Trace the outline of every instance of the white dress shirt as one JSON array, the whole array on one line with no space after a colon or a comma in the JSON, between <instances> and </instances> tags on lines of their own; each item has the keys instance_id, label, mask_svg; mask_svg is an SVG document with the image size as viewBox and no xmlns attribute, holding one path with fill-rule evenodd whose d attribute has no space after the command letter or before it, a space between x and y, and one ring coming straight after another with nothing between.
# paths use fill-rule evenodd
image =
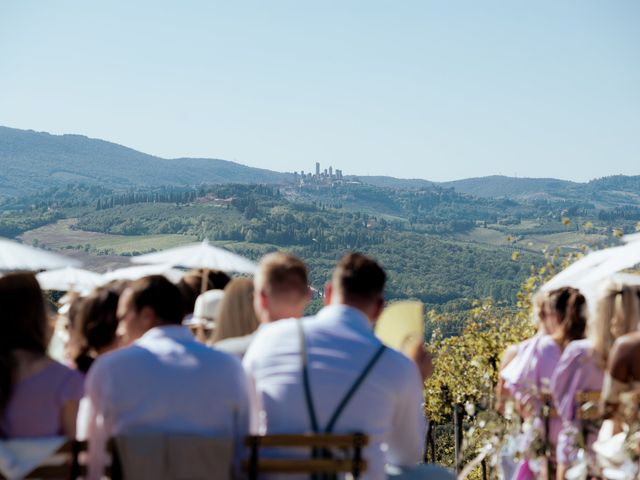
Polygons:
<instances>
[{"instance_id":1,"label":"white dress shirt","mask_svg":"<svg viewBox=\"0 0 640 480\"><path fill-rule=\"evenodd\" d=\"M404 355L392 349L386 349L344 410L334 429L335 433L362 432L370 436L370 446L363 452L370 466L365 478L374 479L385 479L384 464L412 465L421 460L424 438L425 419L422 406L423 398L422 382L416 365ZM380 346L380 340L375 337L368 319L357 309L338 305L325 307L316 316L303 319L311 390L320 429L324 429L330 417L350 387ZM302 377L298 320L288 319L261 326L244 358L243 364L255 393L258 422L261 433L299 433L312 431L306 405Z\"/></svg>"},{"instance_id":2,"label":"white dress shirt","mask_svg":"<svg viewBox=\"0 0 640 480\"><path fill-rule=\"evenodd\" d=\"M98 358L87 375L85 395L78 416L78 437L89 439L90 472L93 479L103 460L104 445L109 438L121 434L156 432L171 433L185 433L241 440L248 431L249 405L247 383L241 364L236 358L197 342L187 327L174 325L152 328L132 345L106 354Z\"/></svg>"}]
</instances>

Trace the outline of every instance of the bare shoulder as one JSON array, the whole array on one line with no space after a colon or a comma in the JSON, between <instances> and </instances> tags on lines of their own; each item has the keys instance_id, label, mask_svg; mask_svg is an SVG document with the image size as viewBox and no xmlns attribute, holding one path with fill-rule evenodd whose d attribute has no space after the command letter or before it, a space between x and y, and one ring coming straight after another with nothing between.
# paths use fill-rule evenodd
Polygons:
<instances>
[{"instance_id":1,"label":"bare shoulder","mask_svg":"<svg viewBox=\"0 0 640 480\"><path fill-rule=\"evenodd\" d=\"M519 348L519 344L512 344L503 351L500 366L500 370L506 367L510 362L514 360L517 355Z\"/></svg>"},{"instance_id":2,"label":"bare shoulder","mask_svg":"<svg viewBox=\"0 0 640 480\"><path fill-rule=\"evenodd\" d=\"M633 375L632 371L640 354L640 332L633 332L619 337L614 343L609 354L608 367L609 373L615 378L622 381L627 381L630 375Z\"/></svg>"},{"instance_id":3,"label":"bare shoulder","mask_svg":"<svg viewBox=\"0 0 640 480\"><path fill-rule=\"evenodd\" d=\"M613 344L611 351L612 360L625 358L631 355L640 348L640 332L633 332L620 336Z\"/></svg>"},{"instance_id":4,"label":"bare shoulder","mask_svg":"<svg viewBox=\"0 0 640 480\"><path fill-rule=\"evenodd\" d=\"M617 339L615 343L624 348L632 348L636 346L640 345L640 331L636 332L633 332L623 335Z\"/></svg>"}]
</instances>

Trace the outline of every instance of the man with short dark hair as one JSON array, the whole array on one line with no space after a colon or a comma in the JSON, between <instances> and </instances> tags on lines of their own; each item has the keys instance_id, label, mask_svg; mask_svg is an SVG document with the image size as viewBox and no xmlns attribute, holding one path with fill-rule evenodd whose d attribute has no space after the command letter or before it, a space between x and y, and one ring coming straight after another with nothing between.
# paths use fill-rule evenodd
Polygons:
<instances>
[{"instance_id":1,"label":"man with short dark hair","mask_svg":"<svg viewBox=\"0 0 640 480\"><path fill-rule=\"evenodd\" d=\"M244 358L243 365L256 390L260 433L338 432L363 432L369 435L370 443L365 452L369 467L367 478L384 479L384 464L413 465L421 459L425 420L422 407L422 379L415 364L401 353L383 346L373 333L372 326L382 311L384 303L383 293L386 276L383 270L373 259L358 253L345 255L336 268L326 294L327 305L315 317L282 320L262 326Z\"/></svg>"},{"instance_id":2,"label":"man with short dark hair","mask_svg":"<svg viewBox=\"0 0 640 480\"><path fill-rule=\"evenodd\" d=\"M86 395L78 420L79 436L88 438L90 447L91 478L97 478L105 443L111 436L155 432L180 434L184 433L227 438L246 434L248 430L248 396L245 376L239 361L227 354L208 347L196 341L188 328L180 325L182 318L181 296L178 288L162 276L149 276L134 282L125 290L120 298L117 312L123 337L130 345L99 357L90 370L86 382Z\"/></svg>"},{"instance_id":3,"label":"man with short dark hair","mask_svg":"<svg viewBox=\"0 0 640 480\"><path fill-rule=\"evenodd\" d=\"M123 291L118 305L117 314L119 322L118 332L124 345L128 345L143 336L145 332L158 325L180 325L183 317L182 299L178 288L164 277L159 275L142 278L136 281Z\"/></svg>"}]
</instances>

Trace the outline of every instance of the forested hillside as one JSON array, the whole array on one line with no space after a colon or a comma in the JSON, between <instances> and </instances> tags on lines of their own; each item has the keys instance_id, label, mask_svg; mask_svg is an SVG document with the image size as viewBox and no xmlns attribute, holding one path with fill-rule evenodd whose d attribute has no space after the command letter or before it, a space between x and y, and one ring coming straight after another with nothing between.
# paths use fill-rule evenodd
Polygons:
<instances>
[{"instance_id":1,"label":"forested hillside","mask_svg":"<svg viewBox=\"0 0 640 480\"><path fill-rule=\"evenodd\" d=\"M192 159L162 160L116 144L74 135L59 136L0 127L0 236L25 238L42 246L70 251L100 266L99 257L115 262L125 262L128 256L206 238L256 259L268 251L287 248L305 258L311 266L313 286L320 292L338 258L347 250L362 250L379 258L390 272L389 298L418 298L437 309L450 312L469 307L474 300L486 297L513 304L520 284L544 259L543 252L559 247L574 252L617 242L620 235L636 231L640 223L640 177L613 176L582 184L551 179L521 179L490 177L439 184L419 179L407 180L384 177L306 178L247 167L222 160Z\"/></svg>"},{"instance_id":2,"label":"forested hillside","mask_svg":"<svg viewBox=\"0 0 640 480\"><path fill-rule=\"evenodd\" d=\"M0 127L0 195L22 195L40 191L43 187L64 186L70 183L81 183L117 188L126 188L134 186L189 185L204 183L281 183L290 176L285 174L249 167L225 160L184 158L167 160L142 153L113 143L78 135L58 135Z\"/></svg>"},{"instance_id":3,"label":"forested hillside","mask_svg":"<svg viewBox=\"0 0 640 480\"><path fill-rule=\"evenodd\" d=\"M600 209L588 202L538 200L525 202L508 199L477 198L437 186L410 190L378 187L362 184L323 186L283 187L264 185L223 184L182 187L135 188L125 191L86 185L57 187L29 196L0 200L0 235L16 237L43 226L64 220L76 233L55 247L97 256L137 255L154 249L152 241L132 242L139 247L123 248L121 239L166 238L166 234L193 240L206 238L253 258L277 249L287 249L304 257L311 266L313 286L321 292L337 259L348 250L364 250L380 259L390 273L389 298L418 298L432 307L451 312L470 306L474 299L489 297L512 304L520 285L533 269L544 262L543 251L559 245L578 252L584 245L596 246L615 242L619 233L635 231L640 215L639 208ZM70 240L83 233L104 235L100 242ZM30 234L31 238L46 246L48 238Z\"/></svg>"}]
</instances>

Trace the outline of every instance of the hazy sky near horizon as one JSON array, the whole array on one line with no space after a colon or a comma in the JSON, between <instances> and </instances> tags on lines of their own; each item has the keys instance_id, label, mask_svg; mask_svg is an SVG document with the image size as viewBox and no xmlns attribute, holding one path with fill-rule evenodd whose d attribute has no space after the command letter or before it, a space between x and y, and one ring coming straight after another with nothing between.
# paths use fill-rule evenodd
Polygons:
<instances>
[{"instance_id":1,"label":"hazy sky near horizon","mask_svg":"<svg viewBox=\"0 0 640 480\"><path fill-rule=\"evenodd\" d=\"M220 158L279 171L311 171L316 161L351 174L387 175L441 181L496 174L585 180L613 174L640 175L640 2L636 0L538 0L525 2L489 0L431 1L331 0L161 1L0 0L0 125L56 133L77 133L108 140L163 157L203 157Z\"/></svg>"}]
</instances>

